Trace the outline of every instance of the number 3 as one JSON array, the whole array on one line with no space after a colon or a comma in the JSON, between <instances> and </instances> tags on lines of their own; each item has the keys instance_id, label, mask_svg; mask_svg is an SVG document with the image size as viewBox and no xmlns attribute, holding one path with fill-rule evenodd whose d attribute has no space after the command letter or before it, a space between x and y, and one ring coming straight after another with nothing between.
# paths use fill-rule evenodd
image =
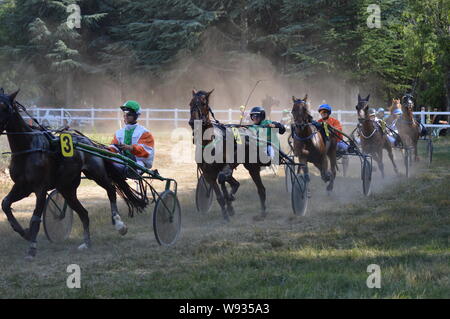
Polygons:
<instances>
[{"instance_id":1,"label":"number 3","mask_svg":"<svg viewBox=\"0 0 450 319\"><path fill-rule=\"evenodd\" d=\"M74 154L72 136L69 134L62 134L60 135L61 151L63 156L66 157L72 157Z\"/></svg>"}]
</instances>

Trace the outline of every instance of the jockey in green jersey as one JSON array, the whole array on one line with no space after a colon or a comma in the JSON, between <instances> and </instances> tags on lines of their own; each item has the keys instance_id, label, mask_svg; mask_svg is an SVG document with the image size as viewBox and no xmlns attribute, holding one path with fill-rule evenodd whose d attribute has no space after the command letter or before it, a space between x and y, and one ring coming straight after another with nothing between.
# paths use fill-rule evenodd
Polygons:
<instances>
[{"instance_id":1,"label":"jockey in green jersey","mask_svg":"<svg viewBox=\"0 0 450 319\"><path fill-rule=\"evenodd\" d=\"M279 142L278 138L276 134L274 134L274 141L272 141L272 128L277 128L279 134L284 134L286 130L285 126L278 122L267 120L266 117L265 111L262 107L258 106L251 109L250 113L250 117L254 125L249 128L256 131L257 136L266 141L270 143L267 147L267 154L272 158L274 157L275 153L271 144L272 144L279 148Z\"/></svg>"}]
</instances>

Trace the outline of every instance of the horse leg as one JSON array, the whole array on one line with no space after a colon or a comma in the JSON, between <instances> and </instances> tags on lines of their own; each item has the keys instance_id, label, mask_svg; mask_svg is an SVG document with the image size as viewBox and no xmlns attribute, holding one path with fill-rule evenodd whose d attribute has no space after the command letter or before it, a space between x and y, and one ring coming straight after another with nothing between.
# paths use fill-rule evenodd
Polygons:
<instances>
[{"instance_id":1,"label":"horse leg","mask_svg":"<svg viewBox=\"0 0 450 319\"><path fill-rule=\"evenodd\" d=\"M420 161L420 159L418 155L418 139L415 141L414 148L415 161L418 162Z\"/></svg>"},{"instance_id":2,"label":"horse leg","mask_svg":"<svg viewBox=\"0 0 450 319\"><path fill-rule=\"evenodd\" d=\"M328 157L325 155L324 155L321 162L320 169L319 166L320 165L316 165L317 168L319 168L321 173L321 177L324 182L326 183L330 181L332 177L332 173L328 170Z\"/></svg>"},{"instance_id":3,"label":"horse leg","mask_svg":"<svg viewBox=\"0 0 450 319\"><path fill-rule=\"evenodd\" d=\"M26 238L27 236L30 242L30 245L27 256L25 258L30 261L33 260L36 255L37 251L37 236L39 232L40 227L41 219L45 206L47 194L45 189L35 192L36 198L36 205L32 217L30 221L30 228L25 230Z\"/></svg>"},{"instance_id":4,"label":"horse leg","mask_svg":"<svg viewBox=\"0 0 450 319\"><path fill-rule=\"evenodd\" d=\"M230 200L232 201L236 200L235 199L234 195L236 194L238 189L239 189L240 185L240 184L232 175L227 181L231 187Z\"/></svg>"},{"instance_id":5,"label":"horse leg","mask_svg":"<svg viewBox=\"0 0 450 319\"><path fill-rule=\"evenodd\" d=\"M87 249L91 247L91 243L89 227L89 221L88 212L83 206L78 199L76 193L76 187L71 186L73 187L69 189L63 188L57 189L61 194L67 202L67 203L78 215L82 223L84 232L84 243L79 246L78 249L81 250Z\"/></svg>"},{"instance_id":6,"label":"horse leg","mask_svg":"<svg viewBox=\"0 0 450 319\"><path fill-rule=\"evenodd\" d=\"M331 173L330 181L326 189L327 189L328 192L331 192L333 190L335 177L336 177L336 161L337 163L336 156L336 152L335 150L330 152L329 153L328 155L330 163Z\"/></svg>"},{"instance_id":7,"label":"horse leg","mask_svg":"<svg viewBox=\"0 0 450 319\"><path fill-rule=\"evenodd\" d=\"M387 138L385 141L385 149L387 150L388 154L389 157L392 163L394 170L397 176L399 173L397 167L394 160L393 151L392 147L389 140Z\"/></svg>"},{"instance_id":8,"label":"horse leg","mask_svg":"<svg viewBox=\"0 0 450 319\"><path fill-rule=\"evenodd\" d=\"M31 191L21 185L14 184L11 190L8 194L2 201L2 209L7 217L8 221L15 232L16 231L22 237L28 241L26 233L18 221L17 221L12 212L11 205L15 202L19 201L24 198L30 195Z\"/></svg>"},{"instance_id":9,"label":"horse leg","mask_svg":"<svg viewBox=\"0 0 450 319\"><path fill-rule=\"evenodd\" d=\"M232 195L229 194L227 189L225 181L224 180L221 184L220 182L221 189L224 196L226 202L227 212L229 216L233 216L235 212L233 207L232 204L233 198L232 200Z\"/></svg>"},{"instance_id":10,"label":"horse leg","mask_svg":"<svg viewBox=\"0 0 450 319\"><path fill-rule=\"evenodd\" d=\"M89 172L83 171L83 172L89 179L93 179L97 184L106 190L110 203L112 224L119 233L122 236L126 234L128 229L125 223L121 219L118 209L117 204L117 196L116 191L111 181L104 170L90 170ZM94 174L99 173L96 175Z\"/></svg>"},{"instance_id":11,"label":"horse leg","mask_svg":"<svg viewBox=\"0 0 450 319\"><path fill-rule=\"evenodd\" d=\"M228 222L229 220L228 211L227 213L226 205L226 201L219 187L219 186L215 180L209 183L211 184L214 191L216 195L217 200L221 208L222 213L224 220Z\"/></svg>"},{"instance_id":12,"label":"horse leg","mask_svg":"<svg viewBox=\"0 0 450 319\"><path fill-rule=\"evenodd\" d=\"M232 174L233 172L233 168L228 164L223 167L223 168L218 174L218 181L221 186L222 192L224 196L229 217L234 215L234 209L232 205L232 200L233 202L234 198L233 194L237 192L237 188L239 187L239 182L237 182L237 180L233 178ZM232 187L232 189L231 194L229 194L226 186L225 182L228 182Z\"/></svg>"},{"instance_id":13,"label":"horse leg","mask_svg":"<svg viewBox=\"0 0 450 319\"><path fill-rule=\"evenodd\" d=\"M381 173L383 180L385 176L384 172L383 155L382 150L380 151L378 151L373 154L374 156L374 160L376 161Z\"/></svg>"},{"instance_id":14,"label":"horse leg","mask_svg":"<svg viewBox=\"0 0 450 319\"><path fill-rule=\"evenodd\" d=\"M263 218L267 216L265 200L266 202L266 191L261 179L260 172L260 166L258 165L244 165L247 170L248 170L251 177L257 188L259 197L260 198L261 208L261 217Z\"/></svg>"}]
</instances>

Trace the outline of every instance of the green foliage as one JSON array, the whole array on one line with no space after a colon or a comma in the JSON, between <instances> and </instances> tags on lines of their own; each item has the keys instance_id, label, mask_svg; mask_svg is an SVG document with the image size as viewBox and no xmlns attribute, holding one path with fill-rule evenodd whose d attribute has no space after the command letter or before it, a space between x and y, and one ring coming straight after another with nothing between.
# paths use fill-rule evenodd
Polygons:
<instances>
[{"instance_id":1,"label":"green foliage","mask_svg":"<svg viewBox=\"0 0 450 319\"><path fill-rule=\"evenodd\" d=\"M67 95L70 90L80 92L76 102L81 102L84 82L76 79L96 79L96 76L108 77L120 85L144 78L165 80L163 76L185 71L176 63L181 60L200 60L215 67L225 69L236 61L250 60L245 53L257 53L270 60L278 71L286 76L317 81L322 77L336 75L383 99L397 97L409 89L413 90L420 104L436 106L448 105L450 92L449 1L439 0L422 1L418 0L229 0L57 0L53 1L35 0L6 0L0 7L0 17L3 23L0 27L0 61L16 69L1 68L6 86L23 85L31 96L39 89L53 103L63 103L70 100ZM66 24L68 4L80 4L82 16L82 29L69 29ZM366 23L368 15L367 6L377 2L381 8L382 28L370 29Z\"/></svg>"}]
</instances>

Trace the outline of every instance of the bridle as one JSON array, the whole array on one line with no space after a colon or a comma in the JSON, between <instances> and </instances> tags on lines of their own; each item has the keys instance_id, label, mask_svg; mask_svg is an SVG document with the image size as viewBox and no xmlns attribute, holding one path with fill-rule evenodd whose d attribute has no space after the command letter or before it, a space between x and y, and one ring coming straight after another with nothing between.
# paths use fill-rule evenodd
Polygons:
<instances>
[{"instance_id":1,"label":"bridle","mask_svg":"<svg viewBox=\"0 0 450 319\"><path fill-rule=\"evenodd\" d=\"M206 95L202 92L196 92L194 96L193 100L190 105L191 107L191 118L193 118L194 111L202 121L203 126L204 125L208 125L212 123L211 122L208 115L210 113L215 121L215 122L219 123L220 122L216 119L214 114L207 101L205 105L202 101L199 101L200 97L204 96ZM202 107L207 107L208 109L207 113L206 114L202 111Z\"/></svg>"},{"instance_id":2,"label":"bridle","mask_svg":"<svg viewBox=\"0 0 450 319\"><path fill-rule=\"evenodd\" d=\"M412 109L414 104L411 97L412 96L406 95L402 98L401 107L408 111L408 113L412 114ZM414 119L410 120L405 119L405 116L407 112L403 112L402 116L398 119L400 123L404 123L414 125L412 124L416 124L416 122Z\"/></svg>"},{"instance_id":3,"label":"bridle","mask_svg":"<svg viewBox=\"0 0 450 319\"><path fill-rule=\"evenodd\" d=\"M367 139L369 139L373 137L376 132L378 128L378 127L377 123L373 120L363 117L360 116L360 112L362 111L365 113L364 109L368 108L368 101L360 101L356 107L358 111L358 122L361 124L365 122L370 122L372 123L374 128L371 134L367 135L364 134L359 125L358 128L358 132L362 138ZM363 105L360 104L363 103Z\"/></svg>"},{"instance_id":4,"label":"bridle","mask_svg":"<svg viewBox=\"0 0 450 319\"><path fill-rule=\"evenodd\" d=\"M294 116L294 122L291 126L291 133L292 137L296 140L302 141L306 141L312 139L318 132L318 131L314 123L307 122L303 122L301 123L295 122L295 116L293 112L292 111L292 115ZM302 137L297 134L296 131L297 128L301 130L302 130L309 126L313 127L313 131L312 134L306 137ZM302 104L306 105L306 101L298 99L294 101L294 106L297 105L302 105ZM306 115L310 117L310 116L311 115L307 114Z\"/></svg>"}]
</instances>

